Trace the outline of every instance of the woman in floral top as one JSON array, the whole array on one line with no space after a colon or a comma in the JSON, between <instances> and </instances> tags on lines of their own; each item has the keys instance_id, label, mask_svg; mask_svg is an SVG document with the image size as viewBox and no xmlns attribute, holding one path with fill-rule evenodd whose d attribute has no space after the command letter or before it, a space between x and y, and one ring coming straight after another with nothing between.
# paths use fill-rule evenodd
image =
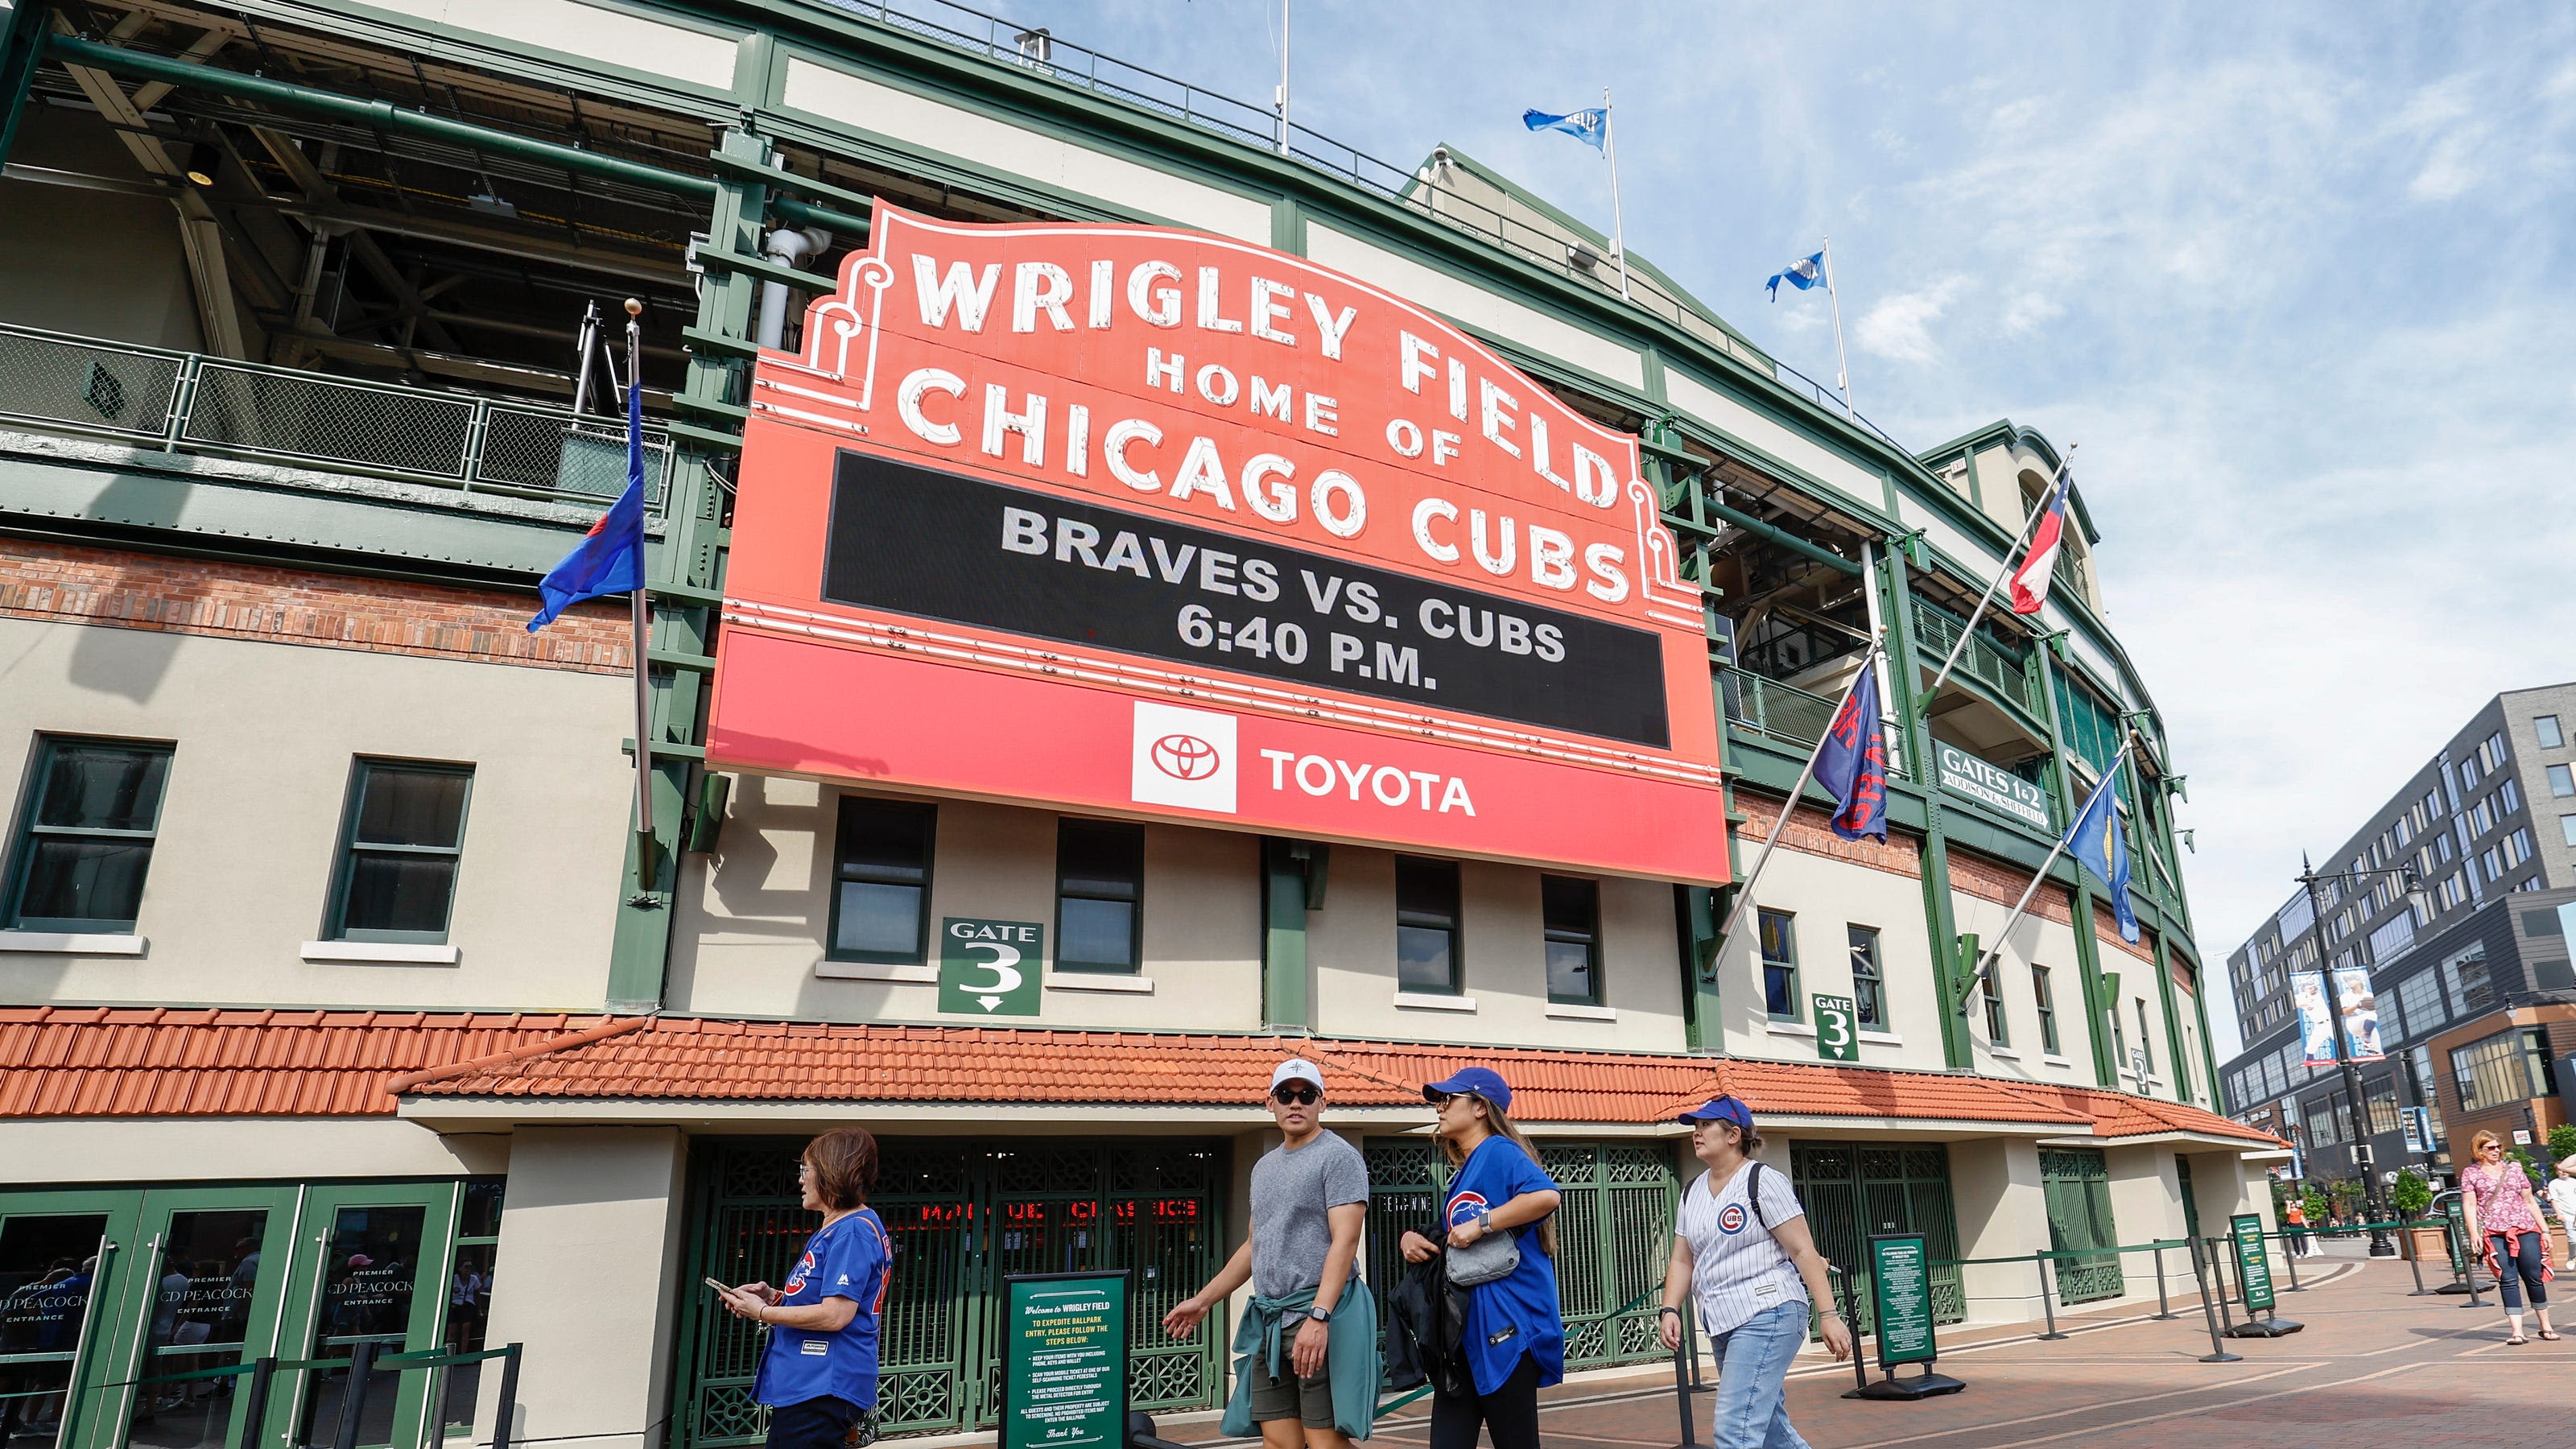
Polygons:
<instances>
[{"instance_id":1,"label":"woman in floral top","mask_svg":"<svg viewBox=\"0 0 2576 1449\"><path fill-rule=\"evenodd\" d=\"M2502 1141L2495 1132L2481 1130L2471 1139L2472 1163L2461 1171L2461 1187L2472 1242L2480 1245L2496 1277L2510 1325L2509 1344L2524 1345L2522 1288L2527 1285L2542 1339L2554 1341L2561 1337L2550 1325L2545 1284L2550 1275L2546 1259L2546 1233L2528 1174L2518 1165L2504 1161Z\"/></svg>"}]
</instances>

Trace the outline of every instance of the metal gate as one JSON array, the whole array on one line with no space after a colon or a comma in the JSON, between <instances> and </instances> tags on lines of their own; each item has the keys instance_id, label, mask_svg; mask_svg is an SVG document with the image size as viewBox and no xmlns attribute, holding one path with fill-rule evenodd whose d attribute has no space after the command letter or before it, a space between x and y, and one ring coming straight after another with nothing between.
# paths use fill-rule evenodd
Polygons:
<instances>
[{"instance_id":1,"label":"metal gate","mask_svg":"<svg viewBox=\"0 0 2576 1449\"><path fill-rule=\"evenodd\" d=\"M1228 1148L1212 1143L881 1140L884 1161L872 1203L893 1238L894 1267L880 1330L880 1404L889 1434L991 1427L999 1420L1003 1280L1018 1273L1124 1268L1131 1271L1129 1390L1137 1409L1210 1407L1217 1400L1220 1313L1189 1340L1167 1339L1160 1326L1163 1313L1213 1275L1222 1258L1221 1189ZM796 1163L805 1138L712 1140L698 1145L691 1166L688 1268L680 1281L782 1281L816 1220L798 1206ZM712 1449L757 1443L766 1433L766 1412L750 1398L760 1349L759 1328L715 1310L702 1291L684 1295L677 1367L674 1449Z\"/></svg>"},{"instance_id":2,"label":"metal gate","mask_svg":"<svg viewBox=\"0 0 2576 1449\"><path fill-rule=\"evenodd\" d=\"M2106 1157L2100 1149L2041 1148L2040 1161L2053 1252L2114 1248L2118 1242L2110 1199ZM2059 1260L2054 1264L2059 1300L2070 1305L2117 1297L2125 1290L2119 1255L2107 1252L2099 1256Z\"/></svg>"},{"instance_id":3,"label":"metal gate","mask_svg":"<svg viewBox=\"0 0 2576 1449\"><path fill-rule=\"evenodd\" d=\"M1874 1296L1866 1238L1877 1233L1919 1232L1924 1235L1927 1255L1936 1260L1958 1258L1957 1226L1945 1146L1863 1147L1844 1143L1791 1143L1792 1180L1820 1253L1848 1275L1855 1332L1874 1332ZM1934 1320L1954 1324L1966 1318L1962 1269L1954 1264L1930 1269Z\"/></svg>"},{"instance_id":4,"label":"metal gate","mask_svg":"<svg viewBox=\"0 0 2576 1449\"><path fill-rule=\"evenodd\" d=\"M1620 1316L1615 1311L1662 1282L1668 1260L1679 1188L1672 1149L1662 1145L1615 1142L1543 1141L1539 1145L1543 1166L1559 1185L1563 1199L1557 1214L1558 1249L1555 1260L1566 1339L1567 1368L1594 1368L1660 1358L1655 1299ZM1372 1186L1366 1252L1371 1283L1384 1294L1406 1271L1398 1246L1402 1232L1435 1224L1449 1171L1429 1139L1370 1139L1363 1146Z\"/></svg>"}]
</instances>

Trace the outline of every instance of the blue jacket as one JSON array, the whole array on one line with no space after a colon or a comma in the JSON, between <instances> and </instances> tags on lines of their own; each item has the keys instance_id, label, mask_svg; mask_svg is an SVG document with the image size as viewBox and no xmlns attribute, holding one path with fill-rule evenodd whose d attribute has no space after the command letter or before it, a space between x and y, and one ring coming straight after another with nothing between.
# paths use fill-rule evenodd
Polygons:
<instances>
[{"instance_id":1,"label":"blue jacket","mask_svg":"<svg viewBox=\"0 0 2576 1449\"><path fill-rule=\"evenodd\" d=\"M1366 1440L1372 1435L1381 1376L1375 1301L1365 1281L1354 1272L1328 1326L1326 1372L1331 1382L1335 1428L1352 1440ZM1253 1296L1232 1340L1236 1380L1219 1428L1226 1437L1243 1437L1256 1432L1250 1409L1251 1382L1247 1371L1258 1353L1273 1380L1289 1375L1294 1331L1313 1304L1316 1290L1311 1288L1278 1298Z\"/></svg>"}]
</instances>

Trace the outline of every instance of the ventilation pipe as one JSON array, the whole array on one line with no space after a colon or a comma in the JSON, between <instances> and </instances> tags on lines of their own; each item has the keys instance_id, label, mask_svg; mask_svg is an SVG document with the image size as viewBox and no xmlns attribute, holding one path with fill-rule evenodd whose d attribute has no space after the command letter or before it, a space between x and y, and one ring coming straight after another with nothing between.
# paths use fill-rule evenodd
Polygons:
<instances>
[{"instance_id":1,"label":"ventilation pipe","mask_svg":"<svg viewBox=\"0 0 2576 1449\"><path fill-rule=\"evenodd\" d=\"M831 243L831 233L820 228L811 227L798 229L780 228L770 232L763 244L763 257L792 269L807 259L824 251ZM759 346L769 349L782 348L788 315L790 287L784 282L763 281L757 330Z\"/></svg>"}]
</instances>

